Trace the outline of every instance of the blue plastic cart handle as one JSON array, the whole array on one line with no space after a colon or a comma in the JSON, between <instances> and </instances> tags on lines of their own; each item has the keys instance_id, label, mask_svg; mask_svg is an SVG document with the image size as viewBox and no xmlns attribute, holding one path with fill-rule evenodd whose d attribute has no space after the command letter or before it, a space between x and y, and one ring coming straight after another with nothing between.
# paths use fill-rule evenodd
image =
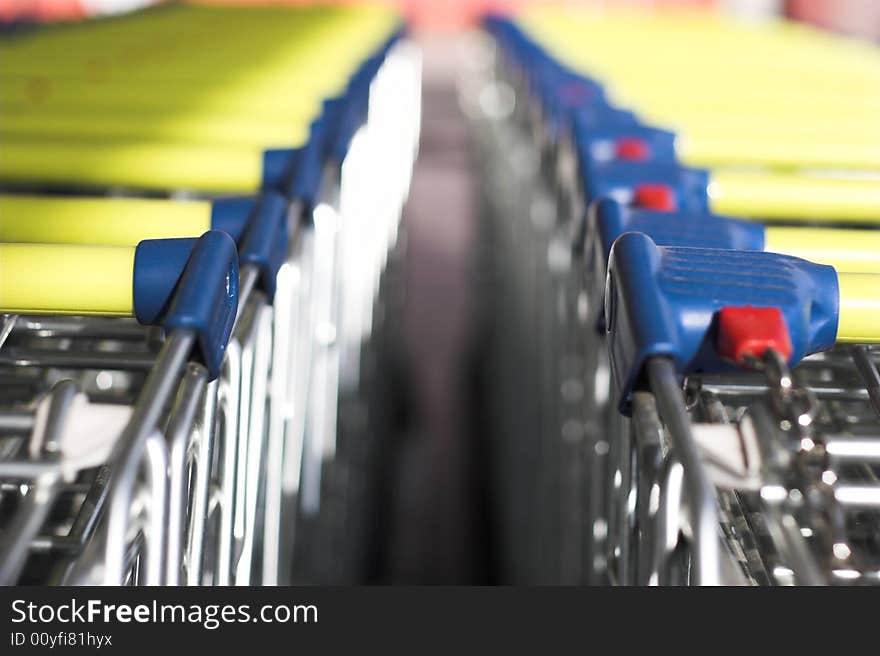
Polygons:
<instances>
[{"instance_id":1,"label":"blue plastic cart handle","mask_svg":"<svg viewBox=\"0 0 880 656\"><path fill-rule=\"evenodd\" d=\"M804 356L833 346L837 334L839 303L838 278L834 268L774 253L697 248L659 247L645 234L629 231L614 243L609 260L605 300L607 335L614 379L622 412L629 413L632 390L642 384L645 361L650 357L665 356L672 358L679 374L728 370L731 365L721 358L715 348L716 314L721 308L731 306L776 307L782 312L790 333L792 348L791 365L798 363Z\"/></svg>"},{"instance_id":2,"label":"blue plastic cart handle","mask_svg":"<svg viewBox=\"0 0 880 656\"><path fill-rule=\"evenodd\" d=\"M212 230L197 238L146 240L141 242L135 250L133 293L135 314L139 322L149 325L159 324L168 329L185 328L196 332L199 352L212 380L218 376L236 314L238 299L238 257L235 243L227 233L217 230Z\"/></svg>"},{"instance_id":3,"label":"blue plastic cart handle","mask_svg":"<svg viewBox=\"0 0 880 656\"><path fill-rule=\"evenodd\" d=\"M647 234L658 246L668 246L749 250L764 251L765 229L761 224L705 213L673 211L665 212L633 208L610 198L602 198L591 209L589 218L588 239L592 243L586 247L596 254L596 263L603 278L613 243L625 232L635 231Z\"/></svg>"}]
</instances>

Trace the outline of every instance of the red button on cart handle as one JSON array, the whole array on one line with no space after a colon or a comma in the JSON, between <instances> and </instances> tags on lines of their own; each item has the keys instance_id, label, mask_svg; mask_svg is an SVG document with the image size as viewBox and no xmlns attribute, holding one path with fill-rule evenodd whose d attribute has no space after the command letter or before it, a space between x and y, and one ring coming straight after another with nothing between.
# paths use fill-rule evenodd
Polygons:
<instances>
[{"instance_id":1,"label":"red button on cart handle","mask_svg":"<svg viewBox=\"0 0 880 656\"><path fill-rule=\"evenodd\" d=\"M674 191L670 186L662 184L645 183L637 185L634 189L634 205L640 208L657 211L670 212L677 210L677 200Z\"/></svg>"},{"instance_id":2,"label":"red button on cart handle","mask_svg":"<svg viewBox=\"0 0 880 656\"><path fill-rule=\"evenodd\" d=\"M749 358L759 359L770 349L777 351L788 361L792 353L792 346L786 322L779 308L771 307L760 308L749 306L741 307L723 307L719 313L717 347L719 355L742 366L747 366Z\"/></svg>"},{"instance_id":3,"label":"red button on cart handle","mask_svg":"<svg viewBox=\"0 0 880 656\"><path fill-rule=\"evenodd\" d=\"M645 161L649 159L650 155L650 149L648 143L642 139L633 137L623 137L616 140L615 145L615 152L618 159L630 161Z\"/></svg>"}]
</instances>

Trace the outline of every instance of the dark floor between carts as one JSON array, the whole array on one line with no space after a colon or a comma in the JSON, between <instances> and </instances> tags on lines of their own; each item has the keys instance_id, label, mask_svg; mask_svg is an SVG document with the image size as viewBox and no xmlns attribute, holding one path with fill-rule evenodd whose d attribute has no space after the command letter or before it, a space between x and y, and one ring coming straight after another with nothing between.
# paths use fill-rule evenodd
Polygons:
<instances>
[{"instance_id":1,"label":"dark floor between carts","mask_svg":"<svg viewBox=\"0 0 880 656\"><path fill-rule=\"evenodd\" d=\"M419 156L403 221L406 243L402 262L399 340L395 354L398 403L392 461L386 464L390 476L381 508L387 528L373 571L377 581L399 583L488 583L493 581L483 455L479 425L476 339L480 325L477 298L477 216L479 171L469 123L461 111L456 94L457 60L443 55L457 43L430 37L422 39L424 49L423 124Z\"/></svg>"},{"instance_id":2,"label":"dark floor between carts","mask_svg":"<svg viewBox=\"0 0 880 656\"><path fill-rule=\"evenodd\" d=\"M560 463L578 463L578 441L564 445L539 437L553 432L559 417L540 410L557 406L558 370L549 370L545 351L556 338L553 287L545 276L548 241L534 240L534 223L549 210L537 182L535 152L520 134L511 143L493 141L474 106L482 87L471 63L481 45L472 35L453 39L423 36L424 69L421 147L403 220L404 248L388 284L400 288L387 294L387 357L393 362L387 395L392 401L390 433L379 457L376 512L368 580L380 583L546 583L577 579L582 554L577 550L566 563L561 541L577 546L582 530L577 516L564 517L561 508L577 508L582 491L565 480ZM548 400L534 399L535 390L547 390ZM569 480L583 480L576 471Z\"/></svg>"}]
</instances>

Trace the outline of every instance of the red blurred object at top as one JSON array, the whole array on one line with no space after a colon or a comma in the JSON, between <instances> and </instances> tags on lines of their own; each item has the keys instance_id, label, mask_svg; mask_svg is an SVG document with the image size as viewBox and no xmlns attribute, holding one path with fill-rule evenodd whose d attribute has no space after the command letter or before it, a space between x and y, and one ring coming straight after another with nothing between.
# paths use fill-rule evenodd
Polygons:
<instances>
[{"instance_id":1,"label":"red blurred object at top","mask_svg":"<svg viewBox=\"0 0 880 656\"><path fill-rule=\"evenodd\" d=\"M786 4L786 12L790 17L831 30L853 35L876 38L880 37L880 3L875 0L789 0Z\"/></svg>"},{"instance_id":2,"label":"red blurred object at top","mask_svg":"<svg viewBox=\"0 0 880 656\"><path fill-rule=\"evenodd\" d=\"M397 5L410 22L420 27L440 30L455 29L471 25L488 12L499 13L511 13L525 5L540 4L543 0L195 0L202 3L233 4L286 4L291 5L314 4L358 4L362 1ZM79 0L0 0L0 21L25 20L46 21L81 18L96 12L109 13L128 10L135 5L158 3L164 0ZM645 5L712 5L714 0L612 0L612 4ZM575 0L556 4L596 4L599 0Z\"/></svg>"},{"instance_id":3,"label":"red blurred object at top","mask_svg":"<svg viewBox=\"0 0 880 656\"><path fill-rule=\"evenodd\" d=\"M16 20L41 21L49 21L84 17L87 13L81 2L77 0L0 0L0 22L10 22Z\"/></svg>"},{"instance_id":4,"label":"red blurred object at top","mask_svg":"<svg viewBox=\"0 0 880 656\"><path fill-rule=\"evenodd\" d=\"M199 2L237 4L286 4L291 5L316 4L362 4L367 3L396 5L411 24L440 30L455 29L474 24L479 18L487 13L511 13L519 7L530 4L536 4L536 0L324 0L323 2L314 0L198 0Z\"/></svg>"}]
</instances>

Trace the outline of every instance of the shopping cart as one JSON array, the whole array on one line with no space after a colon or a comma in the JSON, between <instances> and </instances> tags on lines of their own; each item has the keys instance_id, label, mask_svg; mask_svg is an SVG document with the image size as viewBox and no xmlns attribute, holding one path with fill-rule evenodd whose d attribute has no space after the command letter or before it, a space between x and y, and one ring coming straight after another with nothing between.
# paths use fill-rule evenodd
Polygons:
<instances>
[{"instance_id":1,"label":"shopping cart","mask_svg":"<svg viewBox=\"0 0 880 656\"><path fill-rule=\"evenodd\" d=\"M358 272L377 283L397 229L418 134L418 52L393 33L394 13L378 9L310 10L179 7L158 8L108 24L95 21L61 36L77 54L49 73L45 62L59 62L51 47L36 39L3 61L0 103L15 119L1 128L7 169L0 176L10 193L0 199L4 216L22 219L4 223L4 241L133 244L146 237L182 236L217 227L236 237L241 268L238 315L215 381L175 349L175 366L153 383L160 333L120 319L4 316L1 357L8 376L13 455L34 422L27 414L52 412L54 431L89 426L82 413L60 417L72 388L67 378L78 380L89 400L75 395L77 407L107 398L125 418L126 403L149 412L148 487L132 484L138 463L131 464L110 498L103 492L105 476L92 460L65 494L83 504L81 509L51 500L40 506L43 516L24 508L13 519L26 529L4 531L15 554L3 581L26 580L216 584L279 583L325 577L309 563L296 570L293 553L303 538L300 475L316 423L335 442L335 417L320 409L336 403L334 370L322 365L321 353L334 348L342 284ZM261 59L235 57L236 48L254 48L244 23L303 30L308 39L266 39L283 53L264 86L257 77L220 75L216 60L196 54L172 70L164 66L170 54L154 47L173 33L195 54L206 35L228 34L234 67ZM371 242L347 242L346 260L324 260L354 221ZM352 325L348 357L357 363L359 340L371 330L370 315ZM10 503L41 500L13 478L3 483ZM254 198L213 198L216 191L256 192L262 187L283 190L287 199L268 191ZM348 298L370 308L377 290L355 288ZM124 86L115 81L114 54L132 68ZM370 156L384 163L385 171L374 168L366 187L360 178ZM324 511L344 510L359 490L350 490ZM48 163L37 176L28 167L37 149ZM359 544L334 545L323 557L357 551ZM138 508L139 521L123 522L123 509ZM48 75L51 93L29 95ZM340 224L339 193L351 204ZM290 148L266 148L282 133ZM69 196L106 189L110 197ZM49 144L34 135L45 128L54 137ZM176 199L132 198L132 191ZM362 162L341 187L351 162ZM43 423L30 441L43 440ZM52 576L32 575L52 565ZM105 69L93 80L95 60ZM87 120L96 111L106 121ZM358 60L374 50L357 71ZM324 63L329 48L337 56Z\"/></svg>"},{"instance_id":2,"label":"shopping cart","mask_svg":"<svg viewBox=\"0 0 880 656\"><path fill-rule=\"evenodd\" d=\"M165 543L168 520L168 447L161 432L172 400L185 391L200 399L208 382L219 375L238 304L238 262L233 243L227 234L214 230L197 240L144 241L136 248L28 244L4 246L4 310L20 311L3 347L4 368L13 379L9 412L20 419L7 427L7 452L2 464L4 481L19 490L19 499L6 498L12 514L4 534L4 583L18 580L31 548L53 557L53 565L35 570L50 581L69 581L75 570L108 583L140 582L157 584L165 581ZM98 315L135 313L143 324L163 324L168 337L146 341L144 328L121 320L31 318L26 312L71 313L71 307ZM170 424L190 433L197 418L176 407ZM96 295L96 281L107 276L118 280ZM40 294L23 293L22 275ZM96 400L84 394L92 389L111 392ZM196 348L204 364L186 364ZM63 519L49 514L60 506L66 510ZM216 429L208 423L204 428L211 440ZM129 294L116 294L127 285Z\"/></svg>"},{"instance_id":3,"label":"shopping cart","mask_svg":"<svg viewBox=\"0 0 880 656\"><path fill-rule=\"evenodd\" d=\"M589 417L603 426L587 453L593 496L585 506L591 535L586 550L586 580L624 583L741 582L807 583L873 580L870 506L873 499L870 442L856 436L871 431L877 415L864 401L877 373L867 345L845 348L806 360L794 379L775 349L749 364L764 375L690 371L682 398L679 372L661 359L648 366L643 380L651 391L635 391L631 398L631 419L620 416L612 408L620 398L603 399L601 389L608 377L608 346L592 328L605 320L605 263L614 236L634 227L656 235L658 242L691 238L696 242L724 238L724 230L694 231L696 224L732 197L716 194L726 183L742 200L729 203L733 213L807 222L828 216L841 217L843 225L870 221L877 213L874 181L852 178L806 177L800 174L713 170L714 197L704 172L681 169L672 159L677 153L669 134L634 121L631 113L602 105L605 90L593 81L568 72L506 21L490 21L489 28L505 52L504 76L518 87L520 99L527 99L527 124L542 152L549 184L558 194L560 229L572 238L578 292L568 298L573 316L590 317L576 324L571 348L599 366L587 369ZM653 224L654 216L624 207L633 204L667 214L678 206L695 221L679 234L671 224ZM724 440L736 445L750 444L751 461L721 456L715 451ZM786 194L801 189L822 200L821 211L787 199ZM848 402L829 398L812 374L818 361L827 387L835 387ZM852 457L845 466L825 453L825 440ZM873 249L865 246L861 270L872 269ZM772 147L764 144L756 162L767 163ZM620 344L618 316L608 334ZM846 405L851 422L842 422L837 406ZM741 163L743 152L732 149L728 162ZM857 267L850 253L835 264ZM622 358L612 347L611 357L620 373ZM719 525L723 526L726 540L719 547ZM727 242L724 248L757 246ZM816 164L807 156L799 164ZM853 165L843 158L834 165ZM642 323L658 319L649 313ZM871 341L869 329L860 336ZM747 233L757 227L742 225ZM757 192L747 199L750 186Z\"/></svg>"}]
</instances>

